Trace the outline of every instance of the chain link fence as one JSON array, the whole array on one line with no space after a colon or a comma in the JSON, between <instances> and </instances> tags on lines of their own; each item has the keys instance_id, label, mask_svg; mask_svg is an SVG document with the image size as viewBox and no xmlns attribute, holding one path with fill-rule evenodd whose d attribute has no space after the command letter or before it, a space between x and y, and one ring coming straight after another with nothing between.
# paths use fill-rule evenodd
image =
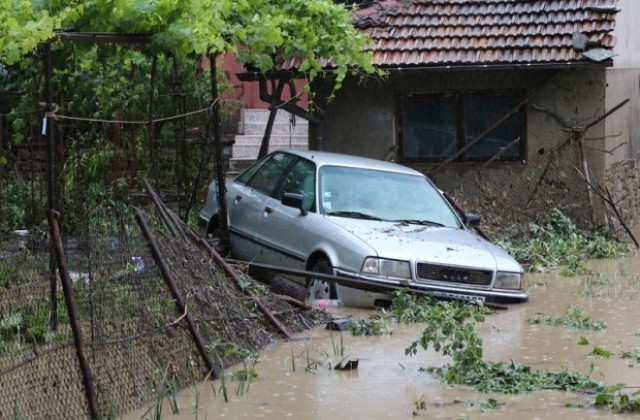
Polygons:
<instances>
[{"instance_id":1,"label":"chain link fence","mask_svg":"<svg viewBox=\"0 0 640 420\"><path fill-rule=\"evenodd\" d=\"M463 165L452 165L430 176L439 187L451 195L456 203L464 210L482 215L482 228L493 238L506 238L518 241L526 238L529 226L533 223L543 226L551 220L552 211L555 207L575 222L579 228L587 230L601 230L610 235L625 240L630 240L621 226L622 222L632 225L634 220L621 199L634 196L629 194L629 188L623 190L611 187L619 184L621 180L614 177L599 181L593 174L587 182L577 142L568 142L565 146L552 150L542 151L526 162ZM605 193L611 188L611 198ZM619 210L622 216L615 213Z\"/></svg>"},{"instance_id":2,"label":"chain link fence","mask_svg":"<svg viewBox=\"0 0 640 420\"><path fill-rule=\"evenodd\" d=\"M0 418L33 419L96 417L91 408L91 388L95 392L97 413L100 418L111 418L152 403L181 388L221 374L224 370L281 336L281 332L257 308L258 302L293 333L313 326L324 320L319 312L305 310L293 305L237 270L241 285L229 280L207 251L159 217L155 207L143 206L125 215L117 214L119 230L107 234L89 231L86 236L64 239L64 259L72 292L66 297L60 277L65 274L61 267L53 281L50 276L51 242L47 236L18 236L2 243L0 250ZM82 342L75 340L67 304L69 296L75 305ZM195 321L197 331L214 366L209 369L188 322L189 318ZM160 257L166 264L172 283L157 265L150 250L152 242L157 244ZM146 238L132 216L133 212L146 222L152 235ZM82 354L86 355L89 368L88 380L79 363ZM171 289L171 284L176 284L182 303Z\"/></svg>"}]
</instances>

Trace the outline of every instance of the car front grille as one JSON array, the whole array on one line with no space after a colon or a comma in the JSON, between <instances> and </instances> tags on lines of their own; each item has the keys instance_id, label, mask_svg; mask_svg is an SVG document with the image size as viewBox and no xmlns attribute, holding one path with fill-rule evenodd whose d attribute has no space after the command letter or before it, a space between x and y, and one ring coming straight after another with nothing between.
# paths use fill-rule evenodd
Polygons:
<instances>
[{"instance_id":1,"label":"car front grille","mask_svg":"<svg viewBox=\"0 0 640 420\"><path fill-rule=\"evenodd\" d=\"M417 263L417 277L418 281L432 280L449 282L453 283L483 286L489 286L491 282L493 274L491 270L477 270L451 266L447 266L424 263Z\"/></svg>"}]
</instances>

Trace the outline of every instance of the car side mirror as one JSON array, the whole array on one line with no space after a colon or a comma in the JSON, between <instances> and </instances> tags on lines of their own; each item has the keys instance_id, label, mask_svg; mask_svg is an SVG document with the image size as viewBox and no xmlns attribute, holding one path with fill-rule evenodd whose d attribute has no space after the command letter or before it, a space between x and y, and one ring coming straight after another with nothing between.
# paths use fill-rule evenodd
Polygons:
<instances>
[{"instance_id":1,"label":"car side mirror","mask_svg":"<svg viewBox=\"0 0 640 420\"><path fill-rule=\"evenodd\" d=\"M479 215L471 213L468 213L464 215L464 224L467 229L468 229L479 226L481 221L481 217Z\"/></svg>"},{"instance_id":2,"label":"car side mirror","mask_svg":"<svg viewBox=\"0 0 640 420\"><path fill-rule=\"evenodd\" d=\"M306 216L307 212L304 208L303 203L303 199L304 201L303 195L294 193L284 192L281 202L285 206L296 208L298 208L303 216Z\"/></svg>"}]
</instances>

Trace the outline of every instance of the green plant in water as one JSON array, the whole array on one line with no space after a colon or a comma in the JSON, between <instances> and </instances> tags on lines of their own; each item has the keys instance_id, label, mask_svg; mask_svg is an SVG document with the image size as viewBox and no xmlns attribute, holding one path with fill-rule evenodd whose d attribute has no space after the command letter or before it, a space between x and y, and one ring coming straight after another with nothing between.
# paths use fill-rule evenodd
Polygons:
<instances>
[{"instance_id":1,"label":"green plant in water","mask_svg":"<svg viewBox=\"0 0 640 420\"><path fill-rule=\"evenodd\" d=\"M475 324L484 320L487 310L481 303L439 302L428 305L421 304L421 299L405 296L406 291L397 292L391 307L391 313L420 315L405 318L428 320L420 338L409 345L405 351L407 355L416 355L419 348L425 349L432 348L443 355L451 357L453 362L442 367L427 369L450 384L462 384L472 386L481 391L486 392L520 393L543 389L594 391L601 389L602 385L585 375L568 371L555 372L545 370L533 371L528 367L514 363L490 362L482 360L483 352L482 341L474 331ZM419 304L420 308L411 308L411 302Z\"/></svg>"},{"instance_id":2,"label":"green plant in water","mask_svg":"<svg viewBox=\"0 0 640 420\"><path fill-rule=\"evenodd\" d=\"M528 270L533 271L543 268L556 267L562 265L566 266L560 274L568 276L589 272L580 263L588 259L609 258L619 258L628 252L630 245L609 239L598 233L588 232L577 228L573 221L557 209L553 209L550 221L545 225L531 224L529 228L529 239L516 244L511 241L503 239L497 239L497 244L526 266Z\"/></svg>"},{"instance_id":3,"label":"green plant in water","mask_svg":"<svg viewBox=\"0 0 640 420\"><path fill-rule=\"evenodd\" d=\"M599 408L608 408L617 413L640 413L640 391L636 391L630 394L622 392L625 388L625 386L621 384L608 387L596 395L595 406Z\"/></svg>"},{"instance_id":4,"label":"green plant in water","mask_svg":"<svg viewBox=\"0 0 640 420\"><path fill-rule=\"evenodd\" d=\"M385 313L372 315L368 320L363 319L359 319L349 323L348 326L353 335L373 335L375 336L391 334L391 328L390 317Z\"/></svg>"},{"instance_id":5,"label":"green plant in water","mask_svg":"<svg viewBox=\"0 0 640 420\"><path fill-rule=\"evenodd\" d=\"M598 346L595 346L591 353L589 353L589 355L601 357L605 358L609 358L614 355L614 353Z\"/></svg>"},{"instance_id":6,"label":"green plant in water","mask_svg":"<svg viewBox=\"0 0 640 420\"><path fill-rule=\"evenodd\" d=\"M340 339L339 343L335 343L334 339L333 334L334 333L330 332L330 336L332 344L333 353L335 356L344 357L345 353L344 338L342 334L340 334Z\"/></svg>"},{"instance_id":7,"label":"green plant in water","mask_svg":"<svg viewBox=\"0 0 640 420\"><path fill-rule=\"evenodd\" d=\"M426 401L423 393L418 399L414 400L414 410L413 415L416 416L420 415L421 412L426 412L427 406Z\"/></svg>"},{"instance_id":8,"label":"green plant in water","mask_svg":"<svg viewBox=\"0 0 640 420\"><path fill-rule=\"evenodd\" d=\"M236 389L236 395L242 395L249 390L251 382L258 377L255 367L260 362L259 353L253 352L239 347L233 343L225 343L220 340L216 340L208 345L207 349L211 354L221 349L222 351L222 358L227 359L240 359L242 364L242 369L234 372L232 376L234 380L238 381L238 385ZM226 399L226 387L223 381L223 390L225 393L225 401Z\"/></svg>"},{"instance_id":9,"label":"green plant in water","mask_svg":"<svg viewBox=\"0 0 640 420\"><path fill-rule=\"evenodd\" d=\"M428 322L432 311L432 307L435 303L434 299L426 295L422 296L411 294L406 290L394 292L391 306L389 309L389 314L399 322L406 323L417 323Z\"/></svg>"},{"instance_id":10,"label":"green plant in water","mask_svg":"<svg viewBox=\"0 0 640 420\"><path fill-rule=\"evenodd\" d=\"M636 363L640 363L640 350L638 349L635 349L631 350L626 350L622 352L621 352L620 356L625 359L631 359L635 361Z\"/></svg>"},{"instance_id":11,"label":"green plant in water","mask_svg":"<svg viewBox=\"0 0 640 420\"><path fill-rule=\"evenodd\" d=\"M554 326L563 326L576 329L599 331L607 328L606 322L599 320L593 320L590 315L585 315L576 308L569 308L562 316L554 317L540 313L536 313L533 317L527 320L528 323L533 324L538 324Z\"/></svg>"}]
</instances>

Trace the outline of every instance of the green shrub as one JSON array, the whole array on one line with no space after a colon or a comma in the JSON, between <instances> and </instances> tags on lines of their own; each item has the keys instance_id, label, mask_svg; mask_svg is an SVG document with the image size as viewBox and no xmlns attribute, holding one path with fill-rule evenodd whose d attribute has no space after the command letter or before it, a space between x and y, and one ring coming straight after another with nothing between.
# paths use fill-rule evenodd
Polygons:
<instances>
[{"instance_id":1,"label":"green shrub","mask_svg":"<svg viewBox=\"0 0 640 420\"><path fill-rule=\"evenodd\" d=\"M519 243L514 243L508 240L496 240L497 244L532 271L564 265L565 269L560 274L569 276L587 272L580 263L588 259L611 258L619 258L629 251L629 245L618 241L612 240L596 232L589 232L578 229L573 221L557 209L553 209L550 222L543 226L532 223L529 228L529 238Z\"/></svg>"}]
</instances>

